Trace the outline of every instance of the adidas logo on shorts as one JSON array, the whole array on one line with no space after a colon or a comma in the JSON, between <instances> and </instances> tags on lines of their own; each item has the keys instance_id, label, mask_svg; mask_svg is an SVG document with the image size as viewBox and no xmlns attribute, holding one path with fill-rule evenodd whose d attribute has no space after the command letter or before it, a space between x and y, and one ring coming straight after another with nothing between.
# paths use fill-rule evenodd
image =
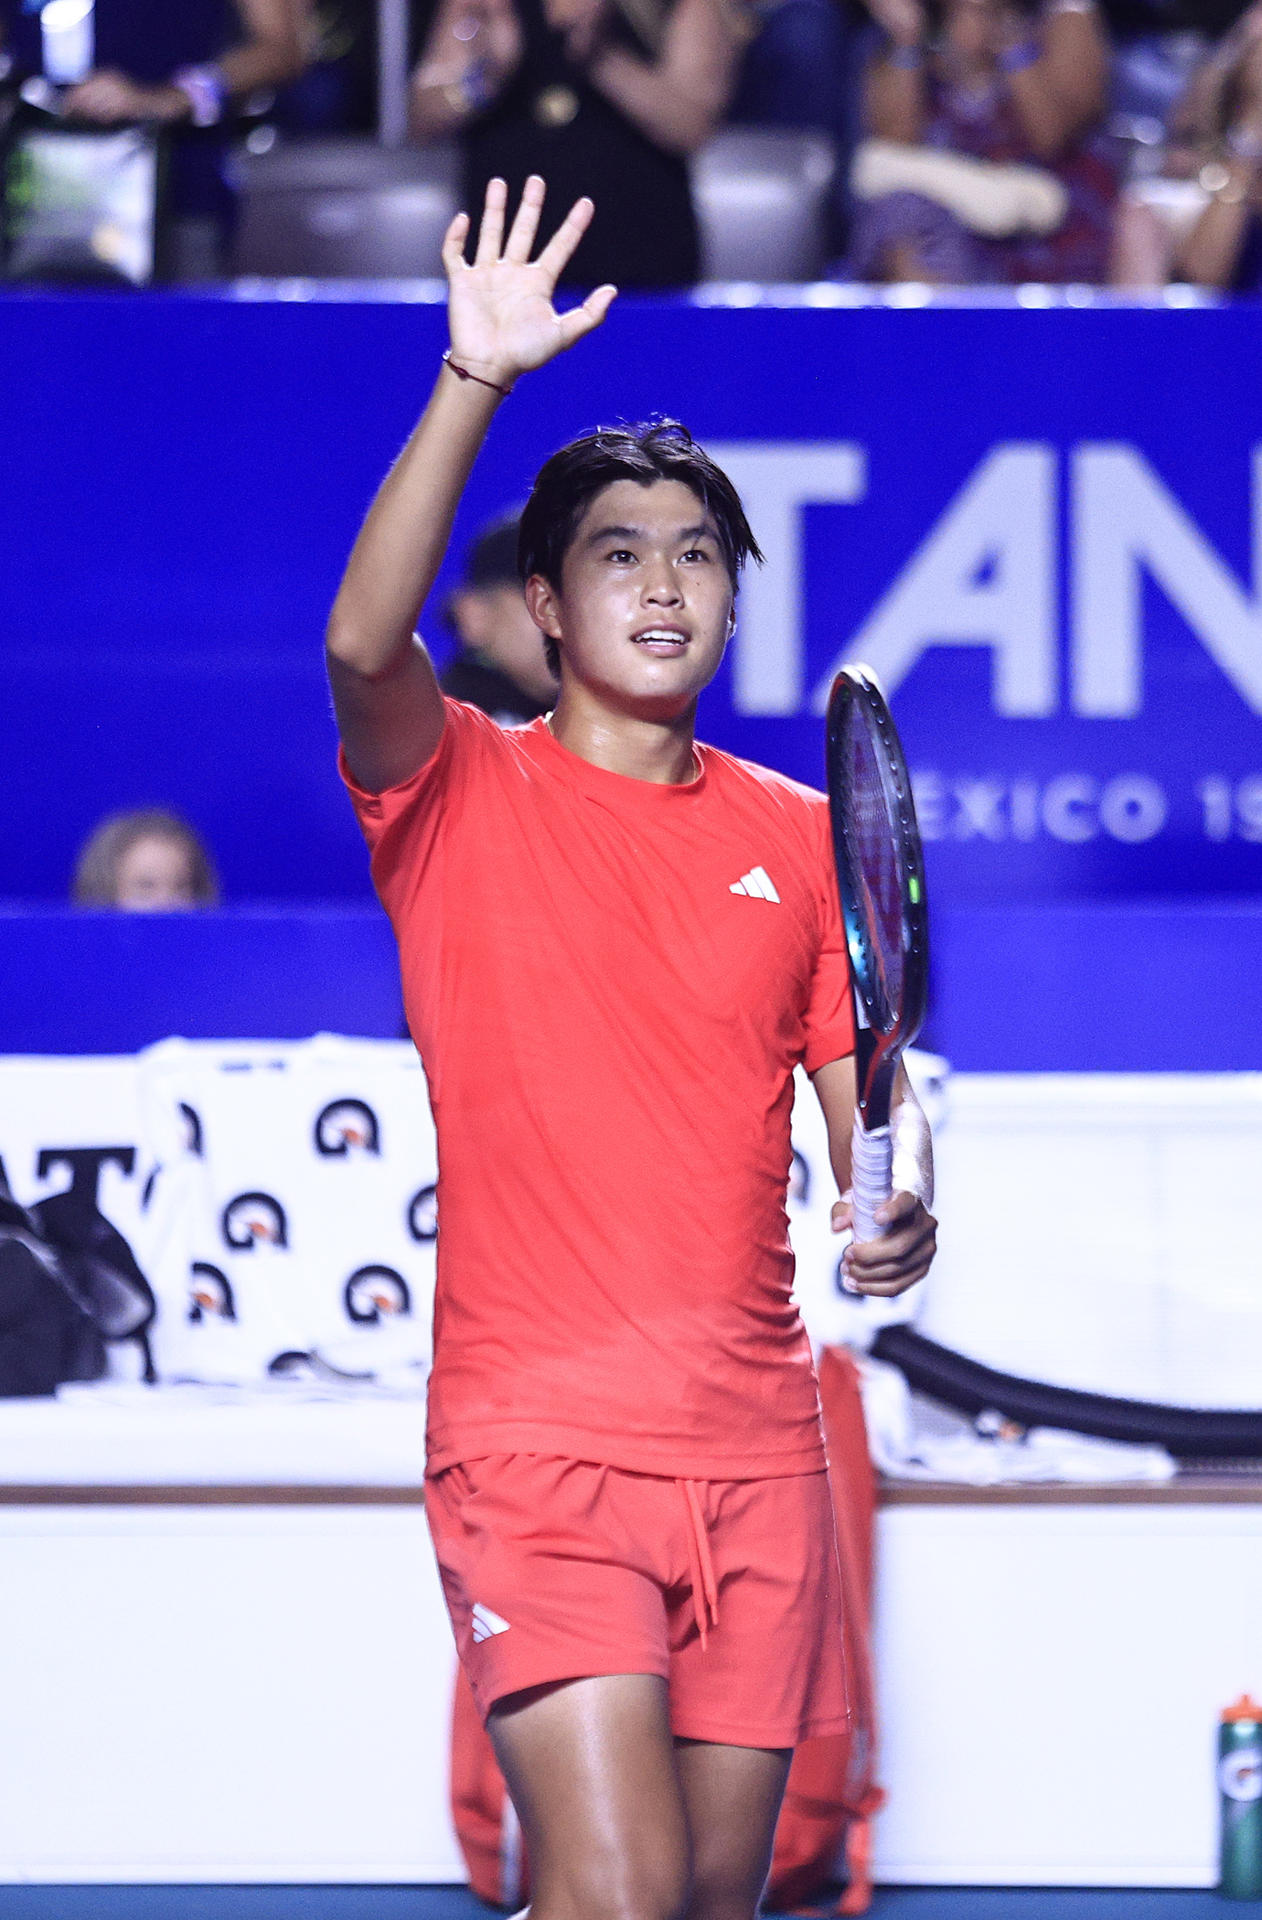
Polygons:
<instances>
[{"instance_id":1,"label":"adidas logo on shorts","mask_svg":"<svg viewBox=\"0 0 1262 1920\"><path fill-rule=\"evenodd\" d=\"M482 1604L476 1602L472 1608L472 1636L476 1645L487 1638L509 1630L510 1623Z\"/></svg>"}]
</instances>

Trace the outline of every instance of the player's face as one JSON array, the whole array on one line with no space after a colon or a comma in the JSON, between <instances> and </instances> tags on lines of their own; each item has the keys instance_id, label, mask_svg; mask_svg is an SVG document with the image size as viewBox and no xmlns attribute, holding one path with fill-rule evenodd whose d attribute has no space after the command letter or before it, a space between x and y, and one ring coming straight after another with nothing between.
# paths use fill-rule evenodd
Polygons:
<instances>
[{"instance_id":1,"label":"player's face","mask_svg":"<svg viewBox=\"0 0 1262 1920\"><path fill-rule=\"evenodd\" d=\"M589 504L562 563L560 589L536 575L528 584L527 595L535 621L561 646L563 686L568 677L617 708L649 717L671 718L687 709L718 669L733 623L733 586L713 520L695 493L680 481L660 480L645 485L622 479L603 489Z\"/></svg>"}]
</instances>

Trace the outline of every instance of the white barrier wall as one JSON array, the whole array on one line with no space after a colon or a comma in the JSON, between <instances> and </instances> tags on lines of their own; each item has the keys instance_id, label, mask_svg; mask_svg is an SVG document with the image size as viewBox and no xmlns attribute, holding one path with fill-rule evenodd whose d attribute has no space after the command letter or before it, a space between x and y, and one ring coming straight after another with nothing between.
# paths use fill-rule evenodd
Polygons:
<instances>
[{"instance_id":1,"label":"white barrier wall","mask_svg":"<svg viewBox=\"0 0 1262 1920\"><path fill-rule=\"evenodd\" d=\"M447 1721L453 1650L420 1507L416 1505L0 1507L0 1687L7 1736L0 1744L0 1881L446 1882L464 1877L446 1807ZM1255 1602L1262 1561L1262 1505L1051 1505L888 1506L879 1519L876 1633L883 1779L890 1798L875 1835L878 1878L895 1883L1210 1886L1215 1872L1214 1734L1220 1706L1262 1680Z\"/></svg>"},{"instance_id":2,"label":"white barrier wall","mask_svg":"<svg viewBox=\"0 0 1262 1920\"><path fill-rule=\"evenodd\" d=\"M1205 1075L957 1075L949 1081L949 1117L938 1138L940 1250L916 1320L921 1332L999 1370L1074 1388L1184 1405L1262 1408L1262 1073Z\"/></svg>"},{"instance_id":3,"label":"white barrier wall","mask_svg":"<svg viewBox=\"0 0 1262 1920\"><path fill-rule=\"evenodd\" d=\"M457 1881L464 1877L447 1810L447 1732L454 1651L422 1512L412 1507L0 1507L0 1686L6 1733L0 1744L0 1881Z\"/></svg>"},{"instance_id":4,"label":"white barrier wall","mask_svg":"<svg viewBox=\"0 0 1262 1920\"><path fill-rule=\"evenodd\" d=\"M347 1317L342 1267L432 1259L431 1213L413 1202L432 1184L432 1142L405 1135L399 1155L370 1151L360 1101L388 1135L392 1080L418 1086L409 1048L380 1048L359 1063L336 1043L295 1070L243 1068L233 1087L267 1084L245 1158L184 1151L185 1206L141 1208L146 1169L162 1157L129 1060L0 1062L0 1149L15 1194L28 1202L68 1184L70 1163L52 1149L136 1147L99 1167L100 1202L160 1275L155 1352L182 1372L213 1349L215 1385L146 1389L120 1380L41 1401L0 1402L0 1618L0 1880L441 1881L461 1877L445 1803L451 1644L421 1510L424 1268L408 1269L410 1314L368 1295L378 1319ZM1176 1489L1062 1506L1039 1498L888 1505L879 1520L876 1631L887 1808L876 1835L879 1876L905 1882L1208 1885L1213 1881L1213 1737L1217 1711L1244 1688L1262 1691L1255 1597L1262 1582L1262 1487L1248 1499L1183 1505ZM1259 1400L1258 1149L1262 1142L1262 1077L1047 1080L956 1076L939 1145L943 1253L922 1303L926 1331L996 1365L1069 1384L1211 1402ZM805 1309L826 1338L862 1308L837 1296L819 1127L805 1119L796 1134L807 1193L793 1203ZM308 1262L322 1200L271 1176L286 1156L351 1209L350 1181L392 1210L393 1256L335 1236ZM332 1338L393 1388L264 1380L269 1353ZM241 1244L208 1245L236 1199L283 1187L285 1245L265 1207ZM238 1317L218 1315L189 1288L194 1252L229 1278ZM237 1074L223 1048L179 1065L185 1105L192 1071ZM203 1123L233 1106L234 1093L204 1103Z\"/></svg>"},{"instance_id":5,"label":"white barrier wall","mask_svg":"<svg viewBox=\"0 0 1262 1920\"><path fill-rule=\"evenodd\" d=\"M1262 1681L1257 1595L1262 1577L1262 1483L1258 1480L1248 1504L1200 1505L1171 1500L1069 1504L972 1502L889 1507L879 1516L876 1624L882 1779L890 1793L875 1836L878 1879L911 1884L1210 1886L1216 1878L1216 1734L1221 1708Z\"/></svg>"}]
</instances>

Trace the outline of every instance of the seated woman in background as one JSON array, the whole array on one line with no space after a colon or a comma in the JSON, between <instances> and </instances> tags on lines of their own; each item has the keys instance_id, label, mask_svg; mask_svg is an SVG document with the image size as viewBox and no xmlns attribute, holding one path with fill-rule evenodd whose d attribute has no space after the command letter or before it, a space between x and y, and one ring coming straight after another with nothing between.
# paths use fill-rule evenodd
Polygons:
<instances>
[{"instance_id":1,"label":"seated woman in background","mask_svg":"<svg viewBox=\"0 0 1262 1920\"><path fill-rule=\"evenodd\" d=\"M993 0L947 0L933 9L917 0L868 0L869 10L886 35L886 44L869 65L865 91L866 140L855 158L855 221L848 270L854 277L884 282L910 280L942 285L1101 282L1106 278L1116 181L1098 131L1107 103L1108 45L1094 0L1048 0L1033 12Z\"/></svg>"},{"instance_id":2,"label":"seated woman in background","mask_svg":"<svg viewBox=\"0 0 1262 1920\"><path fill-rule=\"evenodd\" d=\"M412 132L424 144L455 138L462 155L461 205L480 208L489 179L503 177L514 205L530 173L545 177L549 194L538 239L545 244L575 199L589 194L599 211L562 275L562 284L590 288L607 282L629 291L689 287L700 274L699 234L690 191L687 157L709 139L726 111L741 46L735 16L718 0L440 0L411 88Z\"/></svg>"},{"instance_id":3,"label":"seated woman in background","mask_svg":"<svg viewBox=\"0 0 1262 1920\"><path fill-rule=\"evenodd\" d=\"M1241 293L1262 294L1262 0L1257 0L1197 69L1174 113L1160 174L1130 183L1119 206L1112 283L1121 289L1155 289L1174 281Z\"/></svg>"},{"instance_id":4,"label":"seated woman in background","mask_svg":"<svg viewBox=\"0 0 1262 1920\"><path fill-rule=\"evenodd\" d=\"M133 911L176 911L215 906L219 899L218 879L208 852L194 830L176 814L162 809L143 809L113 815L99 824L79 852L71 895L77 905Z\"/></svg>"}]
</instances>

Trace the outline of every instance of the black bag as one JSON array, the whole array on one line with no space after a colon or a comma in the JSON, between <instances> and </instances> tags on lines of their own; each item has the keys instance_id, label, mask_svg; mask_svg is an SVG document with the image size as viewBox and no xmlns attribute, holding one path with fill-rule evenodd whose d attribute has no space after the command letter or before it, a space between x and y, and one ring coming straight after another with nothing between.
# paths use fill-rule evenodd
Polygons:
<instances>
[{"instance_id":1,"label":"black bag","mask_svg":"<svg viewBox=\"0 0 1262 1920\"><path fill-rule=\"evenodd\" d=\"M0 1398L51 1394L62 1381L97 1379L104 1373L106 1363L105 1342L97 1326L73 1295L54 1253L45 1245L30 1214L13 1200L6 1187L0 1194Z\"/></svg>"},{"instance_id":2,"label":"black bag","mask_svg":"<svg viewBox=\"0 0 1262 1920\"><path fill-rule=\"evenodd\" d=\"M135 1342L140 1350L144 1380L156 1379L147 1337L156 1309L154 1296L125 1240L96 1207L72 1191L53 1195L28 1210L15 1201L0 1172L0 1397L47 1395L63 1382L98 1380L106 1371L108 1342Z\"/></svg>"}]
</instances>

